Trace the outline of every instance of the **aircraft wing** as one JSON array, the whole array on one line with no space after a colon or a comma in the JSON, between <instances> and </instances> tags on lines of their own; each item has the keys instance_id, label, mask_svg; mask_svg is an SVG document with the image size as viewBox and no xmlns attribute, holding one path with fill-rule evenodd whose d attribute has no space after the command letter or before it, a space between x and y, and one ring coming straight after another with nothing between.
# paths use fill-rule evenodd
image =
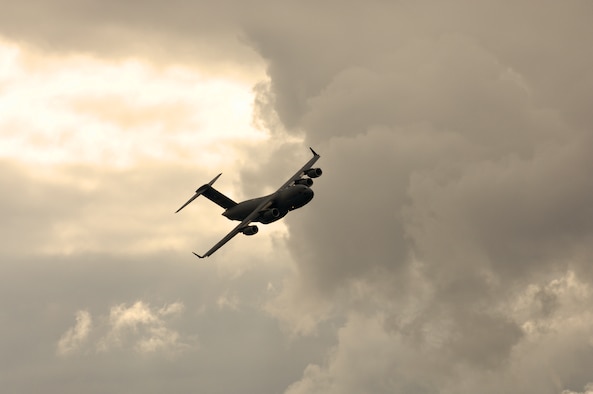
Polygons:
<instances>
[{"instance_id":1,"label":"aircraft wing","mask_svg":"<svg viewBox=\"0 0 593 394\"><path fill-rule=\"evenodd\" d=\"M299 170L274 193L269 195L247 217L222 239L203 255L199 255L194 252L197 257L202 258L208 257L229 241L245 227L249 225L254 219L258 217L261 211L267 209L272 205L272 201L278 192L289 186L297 180L301 178L305 171L309 170L312 166L320 157L311 147L310 149L314 156Z\"/></svg>"},{"instance_id":2,"label":"aircraft wing","mask_svg":"<svg viewBox=\"0 0 593 394\"><path fill-rule=\"evenodd\" d=\"M310 149L314 156L299 170L287 181L278 189L278 191L282 190L289 186L297 180L301 178L305 171L310 170L313 165L320 157L311 147Z\"/></svg>"},{"instance_id":3,"label":"aircraft wing","mask_svg":"<svg viewBox=\"0 0 593 394\"><path fill-rule=\"evenodd\" d=\"M274 196L273 194L267 198L250 214L239 224L221 240L203 255L199 255L193 251L193 254L200 258L204 258L211 255L230 240L241 231L241 229L247 226L259 215L261 211L266 209L272 204L272 200Z\"/></svg>"}]
</instances>

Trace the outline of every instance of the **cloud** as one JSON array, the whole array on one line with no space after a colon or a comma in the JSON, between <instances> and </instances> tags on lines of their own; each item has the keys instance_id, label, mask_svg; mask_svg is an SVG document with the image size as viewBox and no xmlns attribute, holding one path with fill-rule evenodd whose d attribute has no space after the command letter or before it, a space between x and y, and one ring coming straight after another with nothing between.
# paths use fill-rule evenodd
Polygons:
<instances>
[{"instance_id":1,"label":"cloud","mask_svg":"<svg viewBox=\"0 0 593 394\"><path fill-rule=\"evenodd\" d=\"M16 72L6 80L0 100L0 137L3 141L0 151L2 172L0 184L11 192L1 195L4 223L0 231L7 243L4 253L73 253L79 251L114 251L113 240L124 249L140 251L179 245L179 234L198 227L189 214L170 215L196 188L220 171L230 170L236 162L225 159L240 145L254 143L264 135L250 126L250 87L235 80L208 79L198 71L185 67L175 67L162 70L142 61L127 61L119 64L82 55L53 58L32 70L26 66L27 50L2 43L0 47L11 53L5 64ZM206 209L198 216L214 230L204 246L225 232L226 224L217 211ZM232 170L218 183L233 197ZM160 206L144 209L137 203L151 201ZM154 233L143 241L136 237L138 231ZM184 220L189 227L180 232L175 230ZM119 221L113 219L121 215L131 220ZM222 144L216 143L216 138L228 141ZM177 178L179 188L172 187ZM163 198L160 193L172 194ZM138 95L139 91L151 93Z\"/></svg>"},{"instance_id":2,"label":"cloud","mask_svg":"<svg viewBox=\"0 0 593 394\"><path fill-rule=\"evenodd\" d=\"M188 159L203 165L225 165L218 155L228 156L237 144L264 138L264 134L251 126L251 100L253 96L249 83L237 78L213 78L200 70L180 65L160 67L140 59L129 59L119 62L81 54L53 58L43 57L39 64L31 66L28 59L30 52L14 44L0 41L0 53L10 73L2 77L4 81L0 101L1 136L5 142L0 149L0 156L34 164L88 163L95 165L127 167L140 160L153 159L177 162ZM212 146L217 139L228 139L224 146ZM196 155L195 151L202 151L204 155Z\"/></svg>"},{"instance_id":3,"label":"cloud","mask_svg":"<svg viewBox=\"0 0 593 394\"><path fill-rule=\"evenodd\" d=\"M589 394L593 393L593 383L589 383L584 387L584 391L579 392L568 390L563 390L561 394Z\"/></svg>"},{"instance_id":4,"label":"cloud","mask_svg":"<svg viewBox=\"0 0 593 394\"><path fill-rule=\"evenodd\" d=\"M87 311L81 310L76 313L76 322L75 326L69 329L60 339L58 343L58 349L57 351L59 355L67 355L78 350L84 343L87 339L92 327L92 319L90 313Z\"/></svg>"},{"instance_id":5,"label":"cloud","mask_svg":"<svg viewBox=\"0 0 593 394\"><path fill-rule=\"evenodd\" d=\"M576 42L589 27L580 12L591 13L586 3L576 1L565 7L547 1L530 14L535 3L524 1L499 7L489 2L457 1L446 5L418 3L368 4L363 10L352 4L333 14L322 5L303 31L304 18L271 27L249 26L252 43L268 62L269 85L259 93L260 115L279 134L301 135L320 152L324 176L315 182L316 197L307 209L286 219L289 232L288 245L295 260L295 270L271 305L280 322L303 334L315 333L315 325L345 315L344 333L362 321L369 325L372 335L355 334L341 338L326 365L312 365L288 392L343 392L349 382L359 392L487 392L508 391L537 392L544 387L528 387L526 381L511 378L513 369L533 378L540 375L533 359L517 355L535 342L543 347L541 357L562 358L575 343L582 343L581 361L591 357L588 335L576 318L563 328L568 333L542 339L526 328L534 324L550 324L560 309L568 316L578 316L588 297L559 301L560 296L547 285L575 275L585 288L593 284L589 265L592 237L590 199L593 188L586 168L591 167L591 123L578 104L590 89L575 88L591 79L591 70L576 65L593 63L590 52L562 46L559 42ZM383 388L363 379L373 373L355 367L339 369L343 360L356 358L350 348L373 349L376 337L392 352L381 360ZM568 385L581 388L587 381L580 363L551 363L558 380L545 382L558 393ZM513 313L511 302L533 285L540 289L533 301L542 316L538 323L522 320ZM389 381L387 376L400 376L399 353L406 359L434 360L448 366L423 370L424 374L402 371L401 380ZM305 307L309 313L289 313L303 308L308 298L319 299L314 305L332 305L326 308ZM307 7L293 6L296 16ZM310 319L303 331L304 315ZM490 373L498 379L484 379Z\"/></svg>"},{"instance_id":6,"label":"cloud","mask_svg":"<svg viewBox=\"0 0 593 394\"><path fill-rule=\"evenodd\" d=\"M515 340L512 349L505 348L503 339L511 334L517 337L516 328L495 318L475 317L466 322L472 328L463 333L457 331L456 316L423 317L423 326L394 329L393 317L379 313L372 314L351 313L338 333L338 343L323 364L310 364L305 370L301 379L287 389L286 393L354 393L364 391L378 392L434 393L484 392L489 393L517 391L526 392L560 392L569 385L585 385L590 375L589 363L593 354L590 345L576 349L591 339L591 313L586 309L591 297L591 286L581 282L571 273L559 280L553 280L542 288L556 299L556 306L553 313L547 313L542 310L540 287L533 286L515 299L511 305L505 307L514 321L522 323L520 340ZM542 362L552 374L533 379L542 368ZM399 324L405 326L406 322L402 311ZM462 335L470 335L469 340L460 340ZM495 363L492 357L498 357Z\"/></svg>"},{"instance_id":7,"label":"cloud","mask_svg":"<svg viewBox=\"0 0 593 394\"><path fill-rule=\"evenodd\" d=\"M100 352L109 351L114 348L120 348L132 343L135 350L141 353L149 353L160 351L173 354L191 346L181 342L179 333L168 328L165 318L170 319L183 312L183 304L175 303L155 311L148 305L139 301L128 307L124 304L117 305L111 308L109 316L109 326L108 331L103 338L98 341L97 347Z\"/></svg>"},{"instance_id":8,"label":"cloud","mask_svg":"<svg viewBox=\"0 0 593 394\"><path fill-rule=\"evenodd\" d=\"M169 327L170 321L181 314L184 308L183 304L178 302L156 309L141 301L137 301L132 305L121 304L111 307L106 325L96 325L93 343L86 344L91 330L92 318L88 311L77 311L76 325L63 334L58 343L58 355L67 356L79 352L97 351L102 353L131 348L141 354L147 354L159 352L169 355L175 355L195 347L195 343L186 342L177 331ZM94 320L103 321L104 317L99 317Z\"/></svg>"},{"instance_id":9,"label":"cloud","mask_svg":"<svg viewBox=\"0 0 593 394\"><path fill-rule=\"evenodd\" d=\"M0 17L1 35L49 53L90 53L105 57L120 58L141 57L160 64L174 63L199 64L201 68L215 74L234 74L249 79L260 71L261 63L252 50L242 42L242 33L237 18L242 14L255 12L252 8L230 1L193 4L182 0L166 4L154 1L146 2L140 7L115 1L105 2L99 8L91 2L81 2L74 5L67 1L57 0L46 2L33 0L26 5L4 4L4 13ZM242 63L242 67L235 66Z\"/></svg>"},{"instance_id":10,"label":"cloud","mask_svg":"<svg viewBox=\"0 0 593 394\"><path fill-rule=\"evenodd\" d=\"M411 348L398 338L390 335L382 327L382 319L368 318L358 315L352 315L338 333L339 345L330 355L327 366L309 365L305 371L302 379L288 388L286 392L291 394L306 393L345 393L372 392L376 393L405 392L409 393L430 392L432 382L426 380L422 382L420 377L426 369L433 369L446 367L437 362L422 359L422 350ZM422 361L426 362L425 366L421 369ZM367 339L361 341L361 336Z\"/></svg>"}]
</instances>

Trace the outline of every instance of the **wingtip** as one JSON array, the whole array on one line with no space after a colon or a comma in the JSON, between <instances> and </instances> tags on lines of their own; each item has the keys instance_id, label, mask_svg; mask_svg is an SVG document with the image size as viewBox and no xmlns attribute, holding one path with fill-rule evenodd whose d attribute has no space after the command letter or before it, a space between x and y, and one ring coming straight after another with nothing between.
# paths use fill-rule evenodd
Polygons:
<instances>
[{"instance_id":1,"label":"wingtip","mask_svg":"<svg viewBox=\"0 0 593 394\"><path fill-rule=\"evenodd\" d=\"M319 156L319 154L314 151L312 147L310 147L310 149L315 156Z\"/></svg>"},{"instance_id":2,"label":"wingtip","mask_svg":"<svg viewBox=\"0 0 593 394\"><path fill-rule=\"evenodd\" d=\"M201 259L205 258L207 256L203 256L196 254L198 253L192 252L194 255Z\"/></svg>"},{"instance_id":3,"label":"wingtip","mask_svg":"<svg viewBox=\"0 0 593 394\"><path fill-rule=\"evenodd\" d=\"M220 173L213 179L208 184L210 187L222 174L222 172Z\"/></svg>"}]
</instances>

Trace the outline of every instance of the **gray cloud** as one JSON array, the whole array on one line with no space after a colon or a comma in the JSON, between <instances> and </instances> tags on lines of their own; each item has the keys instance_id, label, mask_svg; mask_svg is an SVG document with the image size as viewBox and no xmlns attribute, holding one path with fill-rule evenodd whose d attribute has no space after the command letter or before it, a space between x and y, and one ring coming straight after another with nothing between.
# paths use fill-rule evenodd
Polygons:
<instances>
[{"instance_id":1,"label":"gray cloud","mask_svg":"<svg viewBox=\"0 0 593 394\"><path fill-rule=\"evenodd\" d=\"M327 344L332 342L327 330L320 330L320 337L285 339L274 319L261 310L259 302L267 296L269 283L278 283L283 271L280 266L275 273L270 269L249 269L237 276L228 275L220 264L199 265L188 250L131 256L75 254L64 256L21 258L3 256L1 287L3 336L0 340L2 383L6 391L34 391L42 388L46 393L79 392L83 387L89 392L161 392L166 386L175 393L197 388L207 392L278 392L297 379L308 362L322 360ZM217 302L223 296L238 298L241 303L236 310L218 307ZM260 258L251 264L272 265ZM175 310L170 308L182 302L185 308ZM250 266L249 261L243 261L243 267Z\"/></svg>"},{"instance_id":2,"label":"gray cloud","mask_svg":"<svg viewBox=\"0 0 593 394\"><path fill-rule=\"evenodd\" d=\"M73 2L60 0L48 2L32 0L20 4L3 2L2 7L4 11L0 19L0 34L14 40L28 43L47 51L57 51L65 53L81 52L118 57L148 57L161 63L198 62L211 70L223 68L236 62L242 62L246 69L249 63L257 63L257 58L249 48L241 43L241 31L235 19L240 13L240 6L231 2L215 2L195 3L182 0L166 4L158 1L148 1L141 4L133 2L110 2L96 3L92 1Z\"/></svg>"},{"instance_id":3,"label":"gray cloud","mask_svg":"<svg viewBox=\"0 0 593 394\"><path fill-rule=\"evenodd\" d=\"M332 307L310 311L317 322L353 309L363 311L370 321L387 315L388 336L376 329L375 335L408 346L429 346L421 360L437 359L451 366L438 373L429 367L417 378L408 372L379 388L364 380L368 372L347 371L341 359L330 360L324 369L308 368L300 382L291 387L294 392L346 392L342 385L360 377L351 392L442 392L472 392L469 381L489 370L503 376L514 367L515 352L534 339L504 302L532 283L541 284L575 271L586 287L591 285L590 269L591 211L588 204L593 188L589 175L591 150L588 115L580 109L591 72L592 55L582 46L560 44L581 42L582 33L591 29L585 20L592 10L584 1L561 6L553 3L476 4L462 1L447 5L407 3L342 7L343 13L323 9L308 23L297 17L273 32L255 26L250 37L269 64L269 99L259 102L272 103L286 131L304 134L322 153L321 165L326 172L316 185L317 196L309 209L286 219L290 232L289 246L297 263L298 273L279 302L278 318L299 324L302 319L287 312L312 292L331 301ZM556 363L557 382L544 392L559 392L568 384L578 389L588 382L582 364L574 362L565 368ZM336 355L353 347L372 347L373 337L354 335L340 343ZM551 317L558 306L544 296L536 297L544 316ZM492 392L523 383L505 379L487 383ZM390 356L381 365L394 377L404 370ZM574 339L567 335L557 339L569 347ZM583 357L588 358L592 352L585 339ZM566 354L553 346L547 356ZM459 383L445 382L460 374ZM521 392L542 392L533 386ZM537 374L535 367L525 374ZM261 113L270 114L268 105Z\"/></svg>"}]
</instances>

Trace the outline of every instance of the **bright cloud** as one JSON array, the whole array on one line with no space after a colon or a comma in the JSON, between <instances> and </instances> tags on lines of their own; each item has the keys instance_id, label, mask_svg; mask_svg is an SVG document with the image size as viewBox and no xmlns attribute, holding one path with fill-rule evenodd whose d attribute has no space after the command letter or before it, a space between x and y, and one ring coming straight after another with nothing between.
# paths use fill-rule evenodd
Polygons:
<instances>
[{"instance_id":1,"label":"bright cloud","mask_svg":"<svg viewBox=\"0 0 593 394\"><path fill-rule=\"evenodd\" d=\"M84 310L76 312L76 322L75 326L69 329L59 340L58 345L57 353L63 356L74 352L80 348L86 341L92 327L92 319L90 313Z\"/></svg>"},{"instance_id":2,"label":"bright cloud","mask_svg":"<svg viewBox=\"0 0 593 394\"><path fill-rule=\"evenodd\" d=\"M562 394L593 394L593 383L588 383L582 392L577 392L569 390L564 390L563 389Z\"/></svg>"},{"instance_id":3,"label":"bright cloud","mask_svg":"<svg viewBox=\"0 0 593 394\"><path fill-rule=\"evenodd\" d=\"M110 310L109 316L105 317L100 316L95 319L99 321L106 321L103 325L97 324L93 341L88 339L91 328L92 318L88 311L78 311L76 319L76 324L65 333L58 342L58 354L64 356L76 353L78 351L94 349L100 353L130 349L142 354L161 352L167 355L174 355L192 347L192 340L183 337L178 331L171 327L172 321L183 313L184 305L179 302L172 303L159 308L154 308L142 301L138 301L131 305L121 304L113 306Z\"/></svg>"},{"instance_id":4,"label":"bright cloud","mask_svg":"<svg viewBox=\"0 0 593 394\"><path fill-rule=\"evenodd\" d=\"M98 343L98 350L103 352L131 345L137 351L141 353L148 353L159 351L170 353L175 353L189 346L182 342L179 333L168 327L167 320L175 317L182 313L184 304L176 303L155 310L141 300L130 306L123 304L112 306L109 317L109 329L107 333Z\"/></svg>"},{"instance_id":5,"label":"bright cloud","mask_svg":"<svg viewBox=\"0 0 593 394\"><path fill-rule=\"evenodd\" d=\"M103 60L84 55L73 55L59 58L45 57L40 58L13 44L0 41L0 84L3 90L0 100L0 156L33 163L97 163L111 165L128 165L141 158L155 158L174 161L190 159L195 162L212 165L222 160L231 150L231 145L264 139L266 134L251 126L253 94L250 84L243 81L208 76L194 69L178 66L159 68L137 59L130 59L119 62ZM215 150L215 142L222 147Z\"/></svg>"}]
</instances>

